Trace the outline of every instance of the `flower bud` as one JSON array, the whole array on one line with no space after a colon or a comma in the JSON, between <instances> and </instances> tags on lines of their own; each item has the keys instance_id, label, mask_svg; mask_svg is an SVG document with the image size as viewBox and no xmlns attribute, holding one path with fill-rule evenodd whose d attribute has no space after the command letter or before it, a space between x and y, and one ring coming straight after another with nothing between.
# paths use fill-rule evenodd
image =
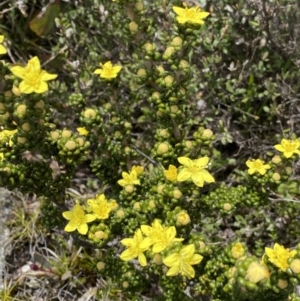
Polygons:
<instances>
[{"instance_id":1,"label":"flower bud","mask_svg":"<svg viewBox=\"0 0 300 301\"><path fill-rule=\"evenodd\" d=\"M168 152L169 150L169 145L167 143L163 142L164 143L160 143L157 149L157 152L160 154L164 154Z\"/></svg>"},{"instance_id":2,"label":"flower bud","mask_svg":"<svg viewBox=\"0 0 300 301\"><path fill-rule=\"evenodd\" d=\"M99 239L103 239L105 236L105 232L100 230L100 231L95 232L95 237Z\"/></svg>"},{"instance_id":3,"label":"flower bud","mask_svg":"<svg viewBox=\"0 0 300 301\"><path fill-rule=\"evenodd\" d=\"M87 108L84 112L83 114L85 118L89 119L93 119L95 118L97 114L95 110L91 108Z\"/></svg>"},{"instance_id":4,"label":"flower bud","mask_svg":"<svg viewBox=\"0 0 300 301\"><path fill-rule=\"evenodd\" d=\"M272 179L275 181L279 181L281 178L280 174L276 172L272 175Z\"/></svg>"},{"instance_id":5,"label":"flower bud","mask_svg":"<svg viewBox=\"0 0 300 301\"><path fill-rule=\"evenodd\" d=\"M42 100L41 100L37 102L34 107L38 109L44 109L45 105L45 102Z\"/></svg>"},{"instance_id":6,"label":"flower bud","mask_svg":"<svg viewBox=\"0 0 300 301\"><path fill-rule=\"evenodd\" d=\"M164 78L164 82L167 87L171 87L174 81L174 78L170 75L169 75Z\"/></svg>"},{"instance_id":7,"label":"flower bud","mask_svg":"<svg viewBox=\"0 0 300 301\"><path fill-rule=\"evenodd\" d=\"M277 286L281 289L285 289L288 285L288 281L287 280L279 279L278 278Z\"/></svg>"},{"instance_id":8,"label":"flower bud","mask_svg":"<svg viewBox=\"0 0 300 301\"><path fill-rule=\"evenodd\" d=\"M23 144L27 142L27 139L24 137L18 137L17 140L18 143Z\"/></svg>"},{"instance_id":9,"label":"flower bud","mask_svg":"<svg viewBox=\"0 0 300 301\"><path fill-rule=\"evenodd\" d=\"M156 49L156 45L148 42L146 43L145 43L143 47L148 54L152 54Z\"/></svg>"},{"instance_id":10,"label":"flower bud","mask_svg":"<svg viewBox=\"0 0 300 301\"><path fill-rule=\"evenodd\" d=\"M189 63L185 60L181 60L179 63L179 69L183 70L187 70L189 67Z\"/></svg>"},{"instance_id":11,"label":"flower bud","mask_svg":"<svg viewBox=\"0 0 300 301\"><path fill-rule=\"evenodd\" d=\"M147 73L145 69L144 68L140 68L137 73L137 76L142 79L146 78L147 77Z\"/></svg>"},{"instance_id":12,"label":"flower bud","mask_svg":"<svg viewBox=\"0 0 300 301\"><path fill-rule=\"evenodd\" d=\"M16 108L15 113L15 115L19 117L19 118L23 118L26 114L27 110L27 106L25 104L21 104Z\"/></svg>"},{"instance_id":13,"label":"flower bud","mask_svg":"<svg viewBox=\"0 0 300 301\"><path fill-rule=\"evenodd\" d=\"M299 274L300 272L300 259L295 259L291 262L290 266L291 270L296 274Z\"/></svg>"},{"instance_id":14,"label":"flower bud","mask_svg":"<svg viewBox=\"0 0 300 301\"><path fill-rule=\"evenodd\" d=\"M129 282L128 281L124 281L122 284L123 288L128 288L129 286Z\"/></svg>"},{"instance_id":15,"label":"flower bud","mask_svg":"<svg viewBox=\"0 0 300 301\"><path fill-rule=\"evenodd\" d=\"M20 89L17 87L13 85L12 91L14 95L19 96L21 95Z\"/></svg>"},{"instance_id":16,"label":"flower bud","mask_svg":"<svg viewBox=\"0 0 300 301\"><path fill-rule=\"evenodd\" d=\"M70 138L72 136L72 132L69 130L64 129L61 134L62 137L65 138Z\"/></svg>"},{"instance_id":17,"label":"flower bud","mask_svg":"<svg viewBox=\"0 0 300 301\"><path fill-rule=\"evenodd\" d=\"M175 48L170 46L171 47L167 47L162 57L165 61L166 60L170 59L173 54L174 54L175 50Z\"/></svg>"},{"instance_id":18,"label":"flower bud","mask_svg":"<svg viewBox=\"0 0 300 301\"><path fill-rule=\"evenodd\" d=\"M230 211L232 209L232 205L230 203L227 203L223 204L223 209L226 211Z\"/></svg>"},{"instance_id":19,"label":"flower bud","mask_svg":"<svg viewBox=\"0 0 300 301\"><path fill-rule=\"evenodd\" d=\"M172 46L175 48L180 49L182 47L183 41L180 37L177 37L173 38L173 39L171 43L171 47Z\"/></svg>"},{"instance_id":20,"label":"flower bud","mask_svg":"<svg viewBox=\"0 0 300 301\"><path fill-rule=\"evenodd\" d=\"M71 151L77 148L75 147L77 146L75 142L75 141L70 140L66 142L65 145L64 145L67 150Z\"/></svg>"},{"instance_id":21,"label":"flower bud","mask_svg":"<svg viewBox=\"0 0 300 301\"><path fill-rule=\"evenodd\" d=\"M56 140L60 138L60 134L59 131L54 131L50 132L50 135L53 140Z\"/></svg>"},{"instance_id":22,"label":"flower bud","mask_svg":"<svg viewBox=\"0 0 300 301\"><path fill-rule=\"evenodd\" d=\"M209 129L205 129L203 132L202 137L203 138L206 140L208 140L213 136L213 132Z\"/></svg>"},{"instance_id":23,"label":"flower bud","mask_svg":"<svg viewBox=\"0 0 300 301\"><path fill-rule=\"evenodd\" d=\"M119 209L116 213L116 215L120 218L124 218L125 217L125 213L123 209Z\"/></svg>"},{"instance_id":24,"label":"flower bud","mask_svg":"<svg viewBox=\"0 0 300 301\"><path fill-rule=\"evenodd\" d=\"M275 155L272 159L272 162L275 164L279 164L282 160L280 156L279 155Z\"/></svg>"},{"instance_id":25,"label":"flower bud","mask_svg":"<svg viewBox=\"0 0 300 301\"><path fill-rule=\"evenodd\" d=\"M165 72L165 71L162 65L158 66L157 65L156 70L161 74Z\"/></svg>"},{"instance_id":26,"label":"flower bud","mask_svg":"<svg viewBox=\"0 0 300 301\"><path fill-rule=\"evenodd\" d=\"M135 204L134 202L133 209L138 210L140 209L140 204L141 203L137 202Z\"/></svg>"},{"instance_id":27,"label":"flower bud","mask_svg":"<svg viewBox=\"0 0 300 301\"><path fill-rule=\"evenodd\" d=\"M133 22L130 22L128 26L129 26L129 28L130 32L134 34L135 33L138 31L138 24L136 22L132 21Z\"/></svg>"},{"instance_id":28,"label":"flower bud","mask_svg":"<svg viewBox=\"0 0 300 301\"><path fill-rule=\"evenodd\" d=\"M135 9L138 11L143 11L144 10L144 6L143 2L137 2L135 5Z\"/></svg>"},{"instance_id":29,"label":"flower bud","mask_svg":"<svg viewBox=\"0 0 300 301\"><path fill-rule=\"evenodd\" d=\"M186 211L184 210L180 212L179 211L179 215L178 213L176 217L177 218L176 220L178 224L184 226L190 223L190 217Z\"/></svg>"},{"instance_id":30,"label":"flower bud","mask_svg":"<svg viewBox=\"0 0 300 301\"><path fill-rule=\"evenodd\" d=\"M153 257L153 262L158 265L162 265L163 261L162 263L162 256L159 254L155 254L154 259Z\"/></svg>"},{"instance_id":31,"label":"flower bud","mask_svg":"<svg viewBox=\"0 0 300 301\"><path fill-rule=\"evenodd\" d=\"M154 200L150 200L149 203L149 207L152 209L156 207L155 201Z\"/></svg>"},{"instance_id":32,"label":"flower bud","mask_svg":"<svg viewBox=\"0 0 300 301\"><path fill-rule=\"evenodd\" d=\"M132 185L126 185L125 187L125 191L129 194L131 194L134 190L134 186Z\"/></svg>"},{"instance_id":33,"label":"flower bud","mask_svg":"<svg viewBox=\"0 0 300 301\"><path fill-rule=\"evenodd\" d=\"M28 132L30 131L30 124L27 122L26 122L21 125L23 126L21 126L23 131Z\"/></svg>"},{"instance_id":34,"label":"flower bud","mask_svg":"<svg viewBox=\"0 0 300 301\"><path fill-rule=\"evenodd\" d=\"M161 184L157 186L157 193L162 194L163 194L163 190L165 186L166 185Z\"/></svg>"},{"instance_id":35,"label":"flower bud","mask_svg":"<svg viewBox=\"0 0 300 301\"><path fill-rule=\"evenodd\" d=\"M104 269L105 269L106 264L104 262L100 261L101 262L98 262L96 266L99 271L103 270Z\"/></svg>"},{"instance_id":36,"label":"flower bud","mask_svg":"<svg viewBox=\"0 0 300 301\"><path fill-rule=\"evenodd\" d=\"M182 196L182 192L178 189L174 189L173 193L173 197L176 199L180 199Z\"/></svg>"}]
</instances>

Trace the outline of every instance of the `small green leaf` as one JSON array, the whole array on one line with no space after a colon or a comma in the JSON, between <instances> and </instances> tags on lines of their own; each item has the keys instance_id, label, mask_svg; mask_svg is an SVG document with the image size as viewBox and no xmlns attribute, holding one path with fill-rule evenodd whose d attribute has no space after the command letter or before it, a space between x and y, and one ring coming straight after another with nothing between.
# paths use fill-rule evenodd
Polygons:
<instances>
[{"instance_id":1,"label":"small green leaf","mask_svg":"<svg viewBox=\"0 0 300 301\"><path fill-rule=\"evenodd\" d=\"M226 82L226 90L230 92L230 93L234 93L233 89L229 82Z\"/></svg>"}]
</instances>

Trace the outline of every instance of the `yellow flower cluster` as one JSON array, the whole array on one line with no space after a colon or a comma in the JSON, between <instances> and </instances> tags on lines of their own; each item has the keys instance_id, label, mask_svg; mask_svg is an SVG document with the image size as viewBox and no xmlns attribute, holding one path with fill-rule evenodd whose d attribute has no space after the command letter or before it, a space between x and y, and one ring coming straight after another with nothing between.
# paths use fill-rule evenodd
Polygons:
<instances>
[{"instance_id":1,"label":"yellow flower cluster","mask_svg":"<svg viewBox=\"0 0 300 301\"><path fill-rule=\"evenodd\" d=\"M128 261L137 258L142 266L147 266L147 260L144 252L148 250L152 247L152 252L156 254L160 253L169 247L173 245L174 242L179 242L183 241L183 238L176 238L176 229L174 226L168 227L163 227L160 221L156 219L153 222L151 226L146 225L142 225L140 229L136 230L133 238L127 238L122 240L121 243L128 248L120 255L121 260ZM195 254L195 246L192 244L184 247L178 252L172 254L166 257L163 262L167 267L171 267L167 273L167 276L174 276L180 274L192 278L195 276L195 272L191 265L197 264L202 260L202 256L198 254Z\"/></svg>"},{"instance_id":2,"label":"yellow flower cluster","mask_svg":"<svg viewBox=\"0 0 300 301\"><path fill-rule=\"evenodd\" d=\"M300 259L295 257L297 253L297 250L293 250L291 251L287 248L285 248L277 243L275 243L273 248L265 247L265 253L263 256L261 261L255 260L249 265L246 271L245 279L251 282L256 284L264 279L270 278L273 269L270 268L270 264L273 265L281 270L281 272L288 273L292 272L298 276L300 273ZM243 260L248 257L244 255L245 250L242 244L238 242L231 249L231 255L237 260L237 264L241 260ZM278 279L277 286L283 289L289 284L286 280L282 279ZM236 271L236 266L231 271L231 275L234 275Z\"/></svg>"},{"instance_id":3,"label":"yellow flower cluster","mask_svg":"<svg viewBox=\"0 0 300 301\"><path fill-rule=\"evenodd\" d=\"M94 199L88 199L87 201L88 207L83 207L77 202L71 211L66 211L62 213L63 217L69 221L64 230L67 232L72 232L76 230L82 235L86 235L88 231L88 226L87 224L96 220L103 220L108 219L110 212L117 208L118 205L115 200L107 200L104 194L100 194Z\"/></svg>"},{"instance_id":4,"label":"yellow flower cluster","mask_svg":"<svg viewBox=\"0 0 300 301\"><path fill-rule=\"evenodd\" d=\"M281 152L285 158L290 158L295 154L300 155L300 141L299 139L293 140L282 139L280 144L276 144L274 147L277 151ZM251 159L253 160L248 160L247 159L246 164L248 168L248 173L251 175L257 172L258 173L262 176L266 174L267 170L271 168L272 167L268 164L263 164L266 163L262 160L258 159ZM276 160L281 160L279 156L277 156Z\"/></svg>"},{"instance_id":5,"label":"yellow flower cluster","mask_svg":"<svg viewBox=\"0 0 300 301\"><path fill-rule=\"evenodd\" d=\"M179 174L177 169L174 165L170 165L168 170L164 170L165 177L170 181L174 182L175 181L182 182L192 180L195 185L199 187L203 187L205 182L208 183L212 183L216 181L211 174L206 170L210 159L206 156L195 160L190 159L187 157L179 157L178 160L181 165L182 165L179 169Z\"/></svg>"}]
</instances>

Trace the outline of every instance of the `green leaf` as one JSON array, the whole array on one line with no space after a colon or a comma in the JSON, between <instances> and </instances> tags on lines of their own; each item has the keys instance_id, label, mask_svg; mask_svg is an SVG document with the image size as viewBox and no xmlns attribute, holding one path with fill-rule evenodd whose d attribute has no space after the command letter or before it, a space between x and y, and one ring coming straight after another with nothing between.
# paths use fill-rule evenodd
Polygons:
<instances>
[{"instance_id":1,"label":"green leaf","mask_svg":"<svg viewBox=\"0 0 300 301\"><path fill-rule=\"evenodd\" d=\"M232 87L229 82L226 82L226 90L230 92L230 93L234 93L234 91Z\"/></svg>"},{"instance_id":2,"label":"green leaf","mask_svg":"<svg viewBox=\"0 0 300 301\"><path fill-rule=\"evenodd\" d=\"M47 36L53 29L55 25L55 18L57 18L60 12L60 0L56 0L54 3L50 3L45 7L30 21L29 26L32 31L36 33L36 35L41 36Z\"/></svg>"}]
</instances>

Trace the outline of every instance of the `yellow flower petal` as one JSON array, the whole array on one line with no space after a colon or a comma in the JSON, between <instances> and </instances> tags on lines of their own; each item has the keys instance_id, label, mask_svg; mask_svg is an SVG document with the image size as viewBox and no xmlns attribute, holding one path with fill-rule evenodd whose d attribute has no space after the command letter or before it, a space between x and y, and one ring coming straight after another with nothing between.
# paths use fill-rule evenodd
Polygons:
<instances>
[{"instance_id":1,"label":"yellow flower petal","mask_svg":"<svg viewBox=\"0 0 300 301\"><path fill-rule=\"evenodd\" d=\"M0 54L6 54L7 52L6 48L2 45L0 45Z\"/></svg>"},{"instance_id":2,"label":"yellow flower petal","mask_svg":"<svg viewBox=\"0 0 300 301\"><path fill-rule=\"evenodd\" d=\"M77 226L72 223L69 222L66 226L65 225L64 231L68 232L72 232L76 230L77 228Z\"/></svg>"},{"instance_id":3,"label":"yellow flower petal","mask_svg":"<svg viewBox=\"0 0 300 301\"><path fill-rule=\"evenodd\" d=\"M187 157L180 157L177 159L179 162L179 163L187 167L191 167L193 165L193 161Z\"/></svg>"},{"instance_id":4,"label":"yellow flower petal","mask_svg":"<svg viewBox=\"0 0 300 301\"><path fill-rule=\"evenodd\" d=\"M177 253L173 253L175 254L172 254L167 257L163 260L163 262L166 266L171 267L177 264L179 259L179 254Z\"/></svg>"},{"instance_id":5,"label":"yellow flower petal","mask_svg":"<svg viewBox=\"0 0 300 301\"><path fill-rule=\"evenodd\" d=\"M146 266L147 265L147 261L145 255L142 253L140 253L138 257L139 262L141 265L142 266Z\"/></svg>"},{"instance_id":6,"label":"yellow flower petal","mask_svg":"<svg viewBox=\"0 0 300 301\"><path fill-rule=\"evenodd\" d=\"M10 68L10 71L16 76L22 79L25 79L26 69L24 67L18 66L14 66Z\"/></svg>"},{"instance_id":7,"label":"yellow flower petal","mask_svg":"<svg viewBox=\"0 0 300 301\"><path fill-rule=\"evenodd\" d=\"M204 168L208 165L209 159L206 155L205 157L204 157L194 160L196 165L199 167Z\"/></svg>"},{"instance_id":8,"label":"yellow flower petal","mask_svg":"<svg viewBox=\"0 0 300 301\"><path fill-rule=\"evenodd\" d=\"M87 214L86 213L85 218L86 223L89 223L95 220L96 218L96 216L92 214Z\"/></svg>"},{"instance_id":9,"label":"yellow flower petal","mask_svg":"<svg viewBox=\"0 0 300 301\"><path fill-rule=\"evenodd\" d=\"M183 168L179 173L177 176L177 181L181 182L184 181L188 180L191 176L191 174L192 173L188 172L187 168Z\"/></svg>"},{"instance_id":10,"label":"yellow flower petal","mask_svg":"<svg viewBox=\"0 0 300 301\"><path fill-rule=\"evenodd\" d=\"M40 74L40 79L43 81L47 81L52 80L57 78L57 74L51 74L47 72L44 70L42 70Z\"/></svg>"},{"instance_id":11,"label":"yellow flower petal","mask_svg":"<svg viewBox=\"0 0 300 301\"><path fill-rule=\"evenodd\" d=\"M65 211L67 212L63 212L62 214L65 219L70 220L73 218L73 212L71 211Z\"/></svg>"},{"instance_id":12,"label":"yellow flower petal","mask_svg":"<svg viewBox=\"0 0 300 301\"><path fill-rule=\"evenodd\" d=\"M126 249L128 250L123 251L120 256L121 259L125 261L129 261L135 258L135 257L130 250L131 249Z\"/></svg>"},{"instance_id":13,"label":"yellow flower petal","mask_svg":"<svg viewBox=\"0 0 300 301\"><path fill-rule=\"evenodd\" d=\"M85 235L87 234L88 230L88 225L86 224L81 224L77 229L80 234Z\"/></svg>"},{"instance_id":14,"label":"yellow flower petal","mask_svg":"<svg viewBox=\"0 0 300 301\"><path fill-rule=\"evenodd\" d=\"M210 183L214 183L215 181L215 179L213 177L207 170L203 169L201 172L202 177L205 182Z\"/></svg>"},{"instance_id":15,"label":"yellow flower petal","mask_svg":"<svg viewBox=\"0 0 300 301\"><path fill-rule=\"evenodd\" d=\"M169 276L173 276L178 275L180 268L179 266L174 266L172 267L168 270L168 271L166 275Z\"/></svg>"},{"instance_id":16,"label":"yellow flower petal","mask_svg":"<svg viewBox=\"0 0 300 301\"><path fill-rule=\"evenodd\" d=\"M185 13L185 9L180 7L173 6L172 8L175 13L179 15L184 15Z\"/></svg>"}]
</instances>

